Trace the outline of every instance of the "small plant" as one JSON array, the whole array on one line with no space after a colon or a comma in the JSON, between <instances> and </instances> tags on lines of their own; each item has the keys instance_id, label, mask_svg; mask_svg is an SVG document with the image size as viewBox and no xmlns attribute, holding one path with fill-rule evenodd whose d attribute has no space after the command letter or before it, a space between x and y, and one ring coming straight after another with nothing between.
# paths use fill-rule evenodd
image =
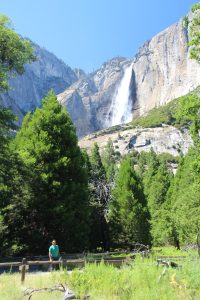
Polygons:
<instances>
[{"instance_id":1,"label":"small plant","mask_svg":"<svg viewBox=\"0 0 200 300\"><path fill-rule=\"evenodd\" d=\"M184 16L183 21L183 26L186 28L188 28L189 22L188 16Z\"/></svg>"},{"instance_id":2,"label":"small plant","mask_svg":"<svg viewBox=\"0 0 200 300\"><path fill-rule=\"evenodd\" d=\"M191 8L191 10L194 14L194 12L200 9L200 3L198 3L194 4Z\"/></svg>"}]
</instances>

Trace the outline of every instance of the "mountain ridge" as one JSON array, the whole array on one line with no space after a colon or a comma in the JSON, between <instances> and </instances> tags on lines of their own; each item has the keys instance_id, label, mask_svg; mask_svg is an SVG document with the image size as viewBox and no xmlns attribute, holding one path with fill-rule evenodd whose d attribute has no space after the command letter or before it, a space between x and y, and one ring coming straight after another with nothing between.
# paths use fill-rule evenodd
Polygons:
<instances>
[{"instance_id":1,"label":"mountain ridge","mask_svg":"<svg viewBox=\"0 0 200 300\"><path fill-rule=\"evenodd\" d=\"M130 84L133 117L145 114L153 107L165 104L173 99L186 94L197 87L200 82L200 67L197 62L189 58L188 43L188 32L183 23L182 19L162 31L146 42L139 48L138 52L131 60L123 57L116 57L108 60L98 69L88 74L80 69L73 70L61 60L57 59L55 55L40 47L34 43L39 55L38 61L26 66L26 70L24 75L11 80L11 85L14 91L9 91L7 95L2 95L2 104L13 109L19 116L21 122L26 111L34 110L37 106L41 106L41 100L45 96L49 89L53 88L58 96L58 101L67 109L76 128L79 138L107 127L106 121L109 117L109 111L113 98L116 94L118 85L123 77L125 68L132 63L132 76Z\"/></svg>"}]
</instances>

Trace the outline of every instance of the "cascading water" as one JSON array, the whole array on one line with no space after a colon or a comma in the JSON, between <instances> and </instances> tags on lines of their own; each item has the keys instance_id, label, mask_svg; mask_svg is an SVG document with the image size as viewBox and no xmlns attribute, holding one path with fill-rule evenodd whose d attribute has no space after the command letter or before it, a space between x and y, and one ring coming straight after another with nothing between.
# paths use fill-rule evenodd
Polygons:
<instances>
[{"instance_id":1,"label":"cascading water","mask_svg":"<svg viewBox=\"0 0 200 300\"><path fill-rule=\"evenodd\" d=\"M131 121L132 119L132 105L130 97L130 86L132 75L132 63L130 66L125 69L123 78L122 79L117 90L117 92L114 97L109 111L109 116L111 116L107 121L107 125L110 126L127 123Z\"/></svg>"}]
</instances>

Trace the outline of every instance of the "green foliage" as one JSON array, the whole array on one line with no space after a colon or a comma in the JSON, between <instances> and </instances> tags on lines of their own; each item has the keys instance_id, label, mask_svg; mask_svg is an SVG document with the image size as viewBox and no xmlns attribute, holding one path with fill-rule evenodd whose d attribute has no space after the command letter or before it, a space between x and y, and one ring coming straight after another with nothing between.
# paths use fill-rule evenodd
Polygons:
<instances>
[{"instance_id":1,"label":"green foliage","mask_svg":"<svg viewBox=\"0 0 200 300\"><path fill-rule=\"evenodd\" d=\"M200 153L197 148L192 148L184 158L183 158L173 182L168 195L171 207L171 218L179 238L180 242L185 243L195 243L196 239L196 235L199 230L199 225L200 201L200 193L199 189L200 179L200 169L194 167L200 160Z\"/></svg>"},{"instance_id":2,"label":"green foliage","mask_svg":"<svg viewBox=\"0 0 200 300\"><path fill-rule=\"evenodd\" d=\"M189 23L189 38L190 54L190 58L197 60L199 63L200 59L200 36L199 31L200 19L200 15L199 11L200 7L200 3L197 3L191 7L191 11L195 14L194 15L192 19Z\"/></svg>"},{"instance_id":3,"label":"green foliage","mask_svg":"<svg viewBox=\"0 0 200 300\"><path fill-rule=\"evenodd\" d=\"M183 21L183 26L186 28L188 28L189 22L188 16L184 16Z\"/></svg>"},{"instance_id":4,"label":"green foliage","mask_svg":"<svg viewBox=\"0 0 200 300\"><path fill-rule=\"evenodd\" d=\"M21 75L24 71L24 64L29 63L35 60L35 56L33 54L33 50L29 41L25 39L23 39L16 33L10 28L10 19L5 16L0 15L0 20L0 91L5 91L9 88L8 79L13 76L17 74Z\"/></svg>"},{"instance_id":5,"label":"green foliage","mask_svg":"<svg viewBox=\"0 0 200 300\"><path fill-rule=\"evenodd\" d=\"M148 220L149 216L147 209L146 202L141 184L138 177L135 172L131 158L127 157L122 160L116 180L114 188L112 194L112 200L110 203L109 219L110 219L112 230L112 238L114 245L117 245L121 247L131 247L132 244L137 242L149 245L150 243L149 224Z\"/></svg>"},{"instance_id":6,"label":"green foliage","mask_svg":"<svg viewBox=\"0 0 200 300\"><path fill-rule=\"evenodd\" d=\"M135 127L141 126L142 127L150 127L148 128L154 127L161 126L165 124L176 126L178 128L187 127L185 128L190 128L193 135L198 133L200 126L200 99L198 95L199 91L197 90L185 96L180 97L174 100L163 106L158 107L151 110L149 112L146 116L142 116L136 119L132 122L132 126Z\"/></svg>"},{"instance_id":7,"label":"green foliage","mask_svg":"<svg viewBox=\"0 0 200 300\"><path fill-rule=\"evenodd\" d=\"M177 121L181 124L189 123L190 125L190 129L193 139L195 143L198 143L199 139L200 121L200 98L195 94L190 94L190 95L183 97L181 97L179 103L178 108L176 112L176 117Z\"/></svg>"},{"instance_id":8,"label":"green foliage","mask_svg":"<svg viewBox=\"0 0 200 300\"><path fill-rule=\"evenodd\" d=\"M159 247L152 247L152 251L157 251L152 253L154 257L161 256L182 256L189 257L191 255L196 256L198 251L194 250L187 251L183 249L178 249L172 246L167 246L161 247L157 246Z\"/></svg>"},{"instance_id":9,"label":"green foliage","mask_svg":"<svg viewBox=\"0 0 200 300\"><path fill-rule=\"evenodd\" d=\"M25 245L17 245L17 237L13 234L12 227L15 231L22 230L23 232L23 213L18 215L20 205L21 207L21 212L26 209L23 201L28 197L29 199L29 193L26 182L26 170L23 163L14 150L10 148L10 142L14 135L14 131L16 128L14 122L16 118L10 110L0 107L0 227L1 253L13 254L17 248L21 250ZM16 74L22 74L24 71L24 64L35 60L32 48L29 41L23 39L10 28L10 20L5 16L0 16L0 92L8 91L9 85L7 80ZM15 218L16 222L12 223ZM9 214L11 218L7 218Z\"/></svg>"},{"instance_id":10,"label":"green foliage","mask_svg":"<svg viewBox=\"0 0 200 300\"><path fill-rule=\"evenodd\" d=\"M12 112L8 109L0 106L0 147L2 151L2 147L6 147L12 137L12 130L16 129L16 124L15 126L14 122L16 119L16 118Z\"/></svg>"},{"instance_id":11,"label":"green foliage","mask_svg":"<svg viewBox=\"0 0 200 300\"><path fill-rule=\"evenodd\" d=\"M153 240L153 244L155 245L162 244L167 241L164 239L166 238L165 233L162 229L163 225L164 222L166 227L168 225L167 224L163 215L163 205L165 205L166 197L172 178L172 175L170 171L169 171L164 163L161 163L155 175L153 176L151 184L148 191L147 202L148 200L148 207L150 212L151 220L151 233Z\"/></svg>"},{"instance_id":12,"label":"green foliage","mask_svg":"<svg viewBox=\"0 0 200 300\"><path fill-rule=\"evenodd\" d=\"M139 117L136 119L132 121L132 126L135 127L141 126L146 128L147 127L149 128L162 126L162 124L174 124L175 120L174 112L176 111L177 103L178 105L178 100L173 100L167 104L159 107L154 108L148 112L148 114L144 116Z\"/></svg>"},{"instance_id":13,"label":"green foliage","mask_svg":"<svg viewBox=\"0 0 200 300\"><path fill-rule=\"evenodd\" d=\"M114 180L116 169L116 156L114 147L111 139L109 139L105 148L102 154L102 160L104 168L105 168L107 180L110 182L113 182Z\"/></svg>"},{"instance_id":14,"label":"green foliage","mask_svg":"<svg viewBox=\"0 0 200 300\"><path fill-rule=\"evenodd\" d=\"M194 14L194 12L200 9L200 3L198 3L194 4L191 8L191 10Z\"/></svg>"},{"instance_id":15,"label":"green foliage","mask_svg":"<svg viewBox=\"0 0 200 300\"><path fill-rule=\"evenodd\" d=\"M23 238L27 236L31 237L29 232L27 232L27 227L24 225L29 222L28 213L28 204L31 198L31 193L29 185L27 184L29 176L29 170L24 166L23 162L15 152L10 150L6 155L3 167L3 173L1 173L0 204L1 204L0 209L0 241L2 246L1 249L1 255L15 255L27 251L27 246Z\"/></svg>"},{"instance_id":16,"label":"green foliage","mask_svg":"<svg viewBox=\"0 0 200 300\"><path fill-rule=\"evenodd\" d=\"M23 231L24 213L19 214L19 207L21 208L21 212L26 210L26 206L24 201L29 195L29 191L26 183L26 179L27 171L22 161L18 156L16 152L10 147L10 143L13 137L13 130L16 126L13 123L15 119L14 115L7 109L1 107L0 112L1 121L0 119L0 239L2 247L1 248L1 254L15 254L16 247L12 249L12 248L15 243L17 244L17 238L14 232ZM24 249L24 245L22 244L18 245L18 247L20 250ZM10 218L7 216L10 215Z\"/></svg>"},{"instance_id":17,"label":"green foliage","mask_svg":"<svg viewBox=\"0 0 200 300\"><path fill-rule=\"evenodd\" d=\"M100 248L105 250L109 250L109 234L107 218L108 203L110 199L110 185L107 180L105 168L104 168L100 154L98 145L95 143L90 156L90 161L89 184L89 194L91 209L90 219L91 223L90 238L90 245L91 249L95 249Z\"/></svg>"},{"instance_id":18,"label":"green foliage","mask_svg":"<svg viewBox=\"0 0 200 300\"><path fill-rule=\"evenodd\" d=\"M179 160L179 158L177 155L176 157L169 153L162 153L158 155L158 157L159 161L164 163L166 164L175 163L173 164L178 164Z\"/></svg>"},{"instance_id":19,"label":"green foliage","mask_svg":"<svg viewBox=\"0 0 200 300\"><path fill-rule=\"evenodd\" d=\"M99 151L99 147L97 143L95 143L93 148L91 152L90 159L91 166L93 171L93 175L98 179L102 179L101 178L105 179L105 171L101 158Z\"/></svg>"},{"instance_id":20,"label":"green foliage","mask_svg":"<svg viewBox=\"0 0 200 300\"><path fill-rule=\"evenodd\" d=\"M43 109L37 109L33 115L28 114L25 118L20 131L18 133L15 142L15 146L21 158L30 171L28 182L32 192L32 197L28 203L29 213L28 217L29 219L25 226L27 230L27 235L22 237L31 252L40 253L45 251L49 241L55 237L66 251L79 251L87 246L88 241L87 237L88 227L87 173L85 167L85 162L78 146L74 127L67 112L61 106L57 101L56 97L52 91L47 96L43 101Z\"/></svg>"},{"instance_id":21,"label":"green foliage","mask_svg":"<svg viewBox=\"0 0 200 300\"><path fill-rule=\"evenodd\" d=\"M149 152L141 152L137 159L137 166L136 170L141 180L143 185L144 191L147 201L148 208L150 213L151 233L154 245L163 244L169 241L168 238L169 234L167 228L167 219L165 211L166 205L166 197L170 184L171 180L173 176L170 167L171 163L177 162L176 158L170 155L165 153L158 155L152 150Z\"/></svg>"}]
</instances>

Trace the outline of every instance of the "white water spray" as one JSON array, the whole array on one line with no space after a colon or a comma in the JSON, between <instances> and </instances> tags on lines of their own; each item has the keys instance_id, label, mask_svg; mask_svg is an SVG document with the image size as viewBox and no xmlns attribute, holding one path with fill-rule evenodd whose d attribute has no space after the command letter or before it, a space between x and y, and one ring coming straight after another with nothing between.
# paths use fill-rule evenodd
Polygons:
<instances>
[{"instance_id":1,"label":"white water spray","mask_svg":"<svg viewBox=\"0 0 200 300\"><path fill-rule=\"evenodd\" d=\"M111 115L110 119L107 120L108 125L111 126L127 123L131 121L132 119L132 105L130 97L130 86L132 74L132 63L130 66L125 69L123 78L122 79L115 95L113 98L109 113L109 115Z\"/></svg>"}]
</instances>

